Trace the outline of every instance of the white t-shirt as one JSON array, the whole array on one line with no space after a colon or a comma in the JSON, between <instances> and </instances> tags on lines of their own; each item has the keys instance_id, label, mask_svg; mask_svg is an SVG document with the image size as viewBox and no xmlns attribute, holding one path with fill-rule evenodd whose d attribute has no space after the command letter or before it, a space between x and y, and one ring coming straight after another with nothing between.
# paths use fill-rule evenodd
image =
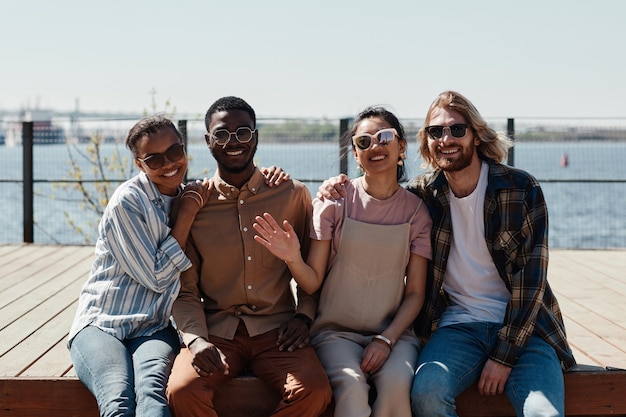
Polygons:
<instances>
[{"instance_id":1,"label":"white t-shirt","mask_svg":"<svg viewBox=\"0 0 626 417\"><path fill-rule=\"evenodd\" d=\"M443 288L448 294L450 302L440 321L439 327L458 323L481 322L502 323L510 294L498 273L486 245L484 229L484 205L488 173L488 165L483 162L478 183L475 190L467 197L457 198L451 191L450 200L452 227L452 243L444 277Z\"/></svg>"}]
</instances>

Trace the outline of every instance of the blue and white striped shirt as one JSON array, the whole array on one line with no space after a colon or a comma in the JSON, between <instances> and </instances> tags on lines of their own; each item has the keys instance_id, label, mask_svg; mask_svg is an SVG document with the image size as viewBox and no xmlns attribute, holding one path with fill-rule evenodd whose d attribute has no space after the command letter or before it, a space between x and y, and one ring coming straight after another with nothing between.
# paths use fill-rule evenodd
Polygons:
<instances>
[{"instance_id":1,"label":"blue and white striped shirt","mask_svg":"<svg viewBox=\"0 0 626 417\"><path fill-rule=\"evenodd\" d=\"M170 234L168 207L164 198L145 173L141 173L117 187L108 204L98 227L99 235L95 249L96 258L93 263L89 277L81 291L77 312L70 331L68 345L79 331L90 324L122 340L142 336L148 336L168 326L172 307L180 289L179 273L193 266L180 246Z\"/></svg>"}]
</instances>

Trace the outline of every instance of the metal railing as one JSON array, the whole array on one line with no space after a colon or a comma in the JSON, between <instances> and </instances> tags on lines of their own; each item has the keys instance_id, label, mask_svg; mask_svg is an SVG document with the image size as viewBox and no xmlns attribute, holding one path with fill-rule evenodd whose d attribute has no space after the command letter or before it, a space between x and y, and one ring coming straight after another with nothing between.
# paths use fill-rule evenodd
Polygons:
<instances>
[{"instance_id":1,"label":"metal railing","mask_svg":"<svg viewBox=\"0 0 626 417\"><path fill-rule=\"evenodd\" d=\"M608 128L604 125L576 127L572 121L550 124L543 120L540 127L531 120L519 119L523 128L516 131L515 120L510 118L496 126L516 140L517 146L510 149L508 164L514 166L519 161L519 166L535 175L543 185L551 215L551 236L556 235L556 247L597 248L626 247L626 204L623 187L626 182L626 171L622 162L626 153L626 122L620 119L618 128ZM270 137L262 146L273 146L269 163L261 160L261 165L279 165L310 186L313 192L324 179L339 173L350 173L354 166L347 144L341 142L341 133L348 129L350 118L331 121L292 120L284 133L274 135L287 138L293 147L281 152L286 145ZM35 198L46 198L45 193L36 191L36 187L72 186L78 184L89 187L102 183L111 184L111 191L118 184L126 180L128 176L103 178L82 176L72 178L35 175L38 164L34 150L48 146L41 144L42 125L37 122L21 122L22 179L0 178L0 183L22 184L22 242L35 243L36 218L42 218L47 214L36 216ZM589 153L586 149L580 150L581 144L589 144L590 151L595 146L599 147L599 161L590 166L568 171L561 160L561 169L543 170L545 164L540 162L547 150L554 153L563 151L563 157L568 157L567 150L573 147L572 154ZM178 120L178 127L189 146L196 146L189 153L191 160L202 160L204 166L212 158L206 153L201 157L200 148L204 153L202 120ZM314 168L298 172L299 166L289 165L296 154L300 157L310 154L315 158L330 161L326 170L317 169L323 161L314 161ZM295 127L316 124L325 125L324 137L305 137L303 133L294 134ZM117 137L105 129L105 142L118 143L134 121L124 121ZM262 142L264 129L275 133L275 125L285 124L284 120L259 120ZM41 231L47 243L76 243L75 240L56 237L54 232ZM409 138L413 138L421 124L421 120L405 120L404 124ZM609 216L600 222L609 223L606 231L599 231L589 220L604 213ZM582 207L606 199L604 204L611 212L606 214L607 209L599 211ZM316 157L311 149L321 143L326 144L329 150ZM212 174L206 166L204 171L196 170L188 175L196 178ZM568 211L577 204L582 205L574 221ZM588 244L597 234L607 234L607 240ZM561 236L582 234L577 244L568 238L559 240ZM605 168L611 156L616 157L614 171ZM536 145L541 147L529 156L529 148ZM565 202L567 196L574 194L573 204ZM414 171L421 162L418 158L412 165ZM60 200L58 196L47 196L51 200ZM9 220L15 223L18 213ZM64 221L71 222L66 212ZM66 206L82 204L75 201ZM41 204L45 211L49 204ZM84 135L82 142L89 143ZM603 132L604 136L598 136L598 132Z\"/></svg>"}]
</instances>

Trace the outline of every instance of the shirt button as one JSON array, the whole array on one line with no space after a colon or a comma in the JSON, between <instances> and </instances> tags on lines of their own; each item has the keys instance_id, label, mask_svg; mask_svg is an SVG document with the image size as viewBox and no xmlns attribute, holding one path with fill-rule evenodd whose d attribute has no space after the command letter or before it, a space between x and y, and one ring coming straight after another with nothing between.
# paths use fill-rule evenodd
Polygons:
<instances>
[{"instance_id":1,"label":"shirt button","mask_svg":"<svg viewBox=\"0 0 626 417\"><path fill-rule=\"evenodd\" d=\"M255 188L251 188L251 191L255 192L257 190Z\"/></svg>"},{"instance_id":2,"label":"shirt button","mask_svg":"<svg viewBox=\"0 0 626 417\"><path fill-rule=\"evenodd\" d=\"M251 255L250 257L249 255L247 258L248 261L251 261L252 259Z\"/></svg>"},{"instance_id":3,"label":"shirt button","mask_svg":"<svg viewBox=\"0 0 626 417\"><path fill-rule=\"evenodd\" d=\"M242 312L241 314L241 311L236 311L236 313L234 313L238 316L241 316Z\"/></svg>"},{"instance_id":4,"label":"shirt button","mask_svg":"<svg viewBox=\"0 0 626 417\"><path fill-rule=\"evenodd\" d=\"M244 200L240 200L239 202L242 206L244 204Z\"/></svg>"},{"instance_id":5,"label":"shirt button","mask_svg":"<svg viewBox=\"0 0 626 417\"><path fill-rule=\"evenodd\" d=\"M247 226L246 228L245 226L243 229L244 232L247 232L248 230Z\"/></svg>"},{"instance_id":6,"label":"shirt button","mask_svg":"<svg viewBox=\"0 0 626 417\"><path fill-rule=\"evenodd\" d=\"M252 305L251 308L252 310L256 310L257 308L257 306L256 305Z\"/></svg>"},{"instance_id":7,"label":"shirt button","mask_svg":"<svg viewBox=\"0 0 626 417\"><path fill-rule=\"evenodd\" d=\"M252 288L252 285L248 285L247 288L249 290L253 289Z\"/></svg>"}]
</instances>

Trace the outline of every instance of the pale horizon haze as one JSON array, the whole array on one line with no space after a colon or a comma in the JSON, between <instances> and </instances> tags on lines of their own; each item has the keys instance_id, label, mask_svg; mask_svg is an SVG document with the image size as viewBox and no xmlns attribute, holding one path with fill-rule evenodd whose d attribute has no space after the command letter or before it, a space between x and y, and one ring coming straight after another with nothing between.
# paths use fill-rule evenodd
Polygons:
<instances>
[{"instance_id":1,"label":"pale horizon haze","mask_svg":"<svg viewBox=\"0 0 626 417\"><path fill-rule=\"evenodd\" d=\"M117 0L99 1L3 0L0 6L0 112L29 108L110 112L142 113L153 109L164 110L168 101L178 114L202 115L213 101L224 95L239 95L254 107L259 117L297 117L328 118L351 117L370 104L385 105L402 118L423 118L431 102L442 90L453 89L469 97L485 117L551 118L626 117L626 23L626 2L621 0L427 1L316 0L204 1Z\"/></svg>"}]
</instances>

